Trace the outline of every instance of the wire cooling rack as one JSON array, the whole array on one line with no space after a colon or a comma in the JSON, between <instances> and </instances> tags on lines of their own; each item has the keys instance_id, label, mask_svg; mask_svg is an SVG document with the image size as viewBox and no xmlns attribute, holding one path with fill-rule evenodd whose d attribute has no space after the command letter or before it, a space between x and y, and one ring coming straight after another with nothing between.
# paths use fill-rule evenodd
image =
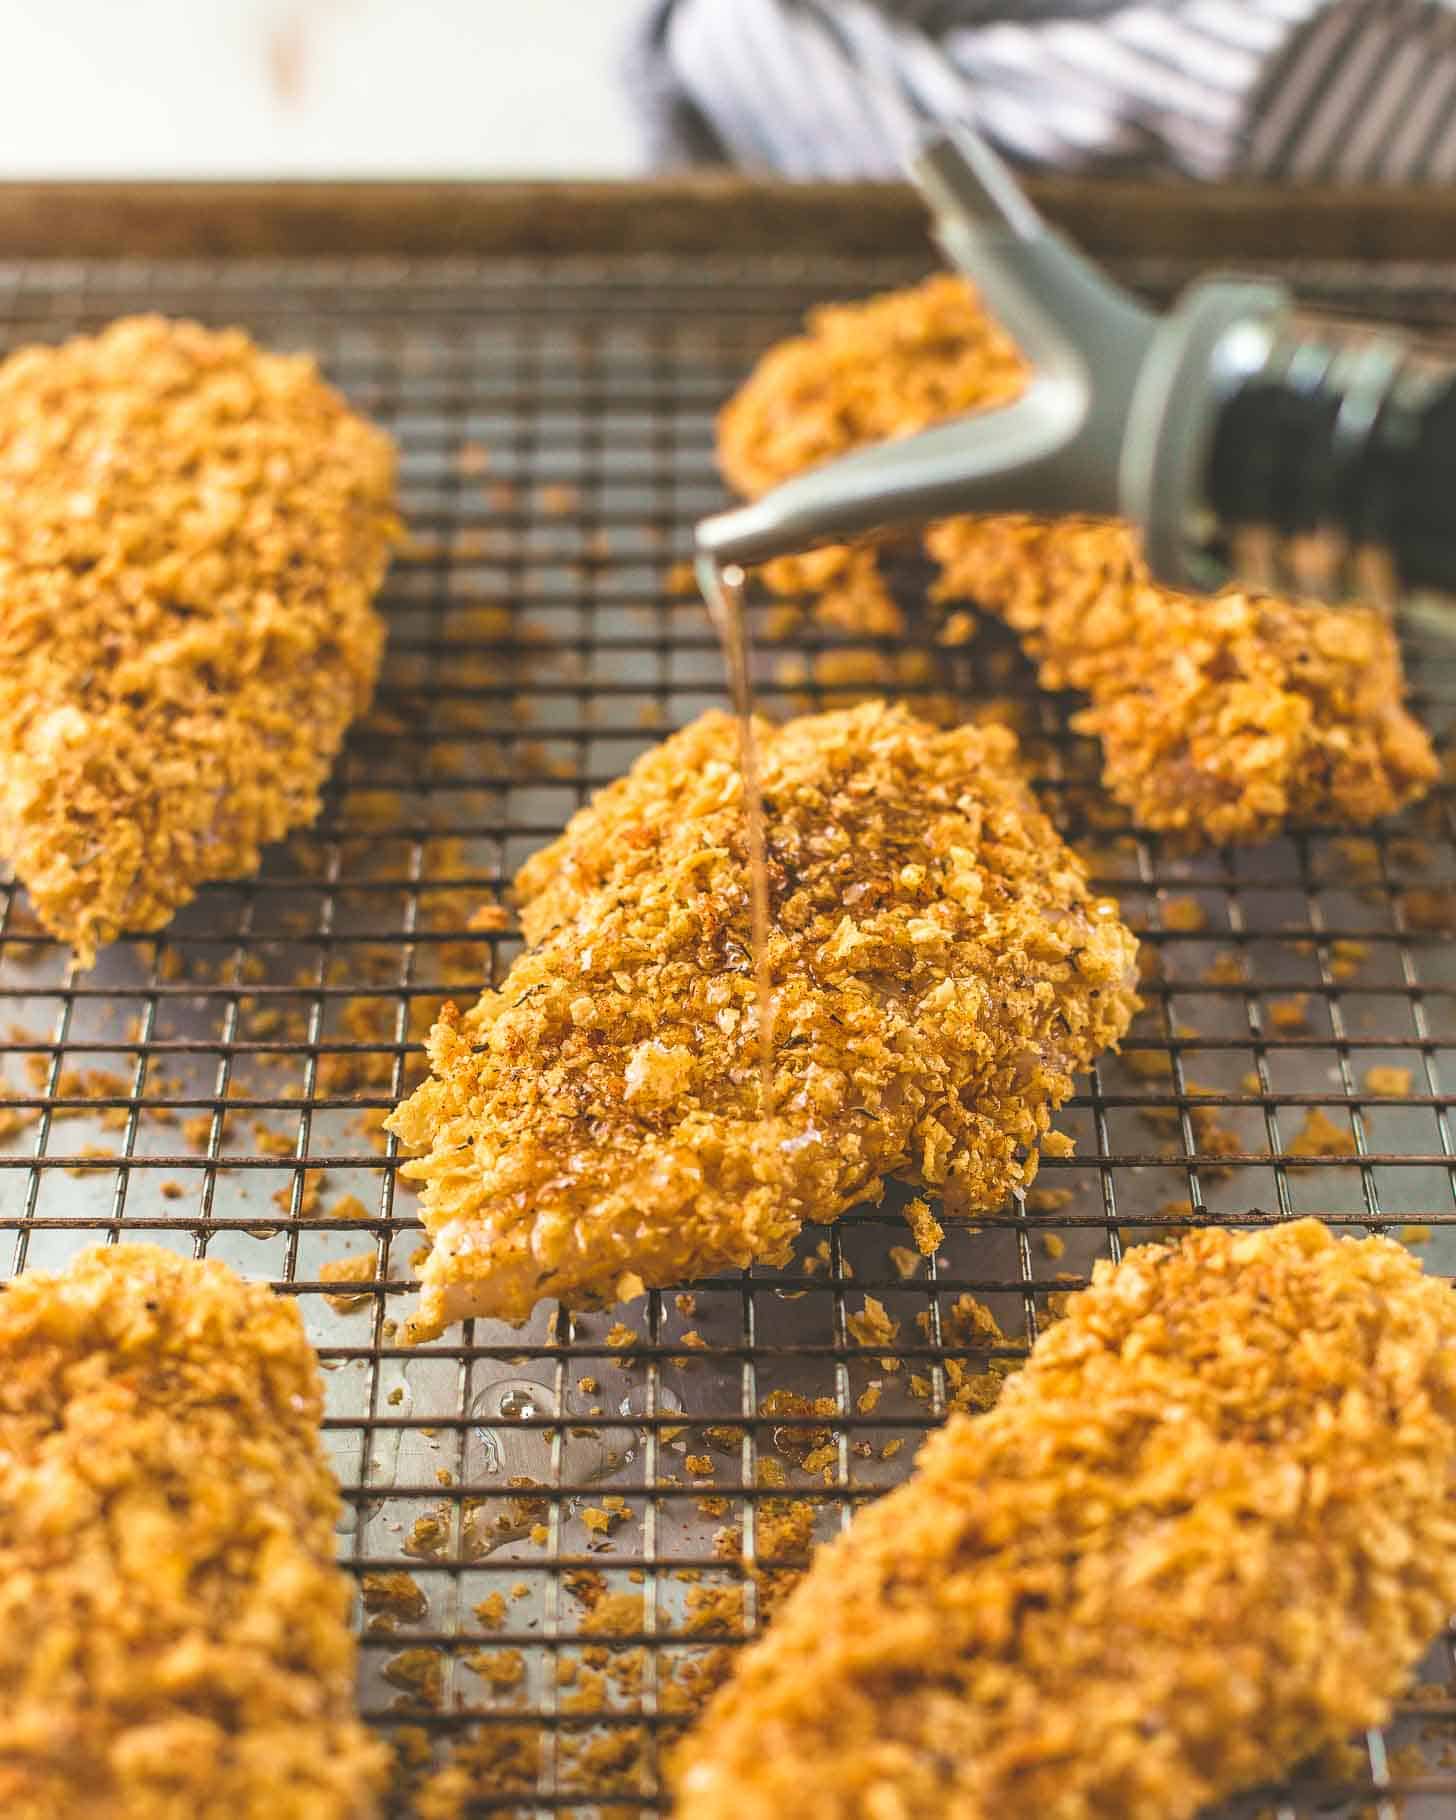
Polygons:
<instances>
[{"instance_id":1,"label":"wire cooling rack","mask_svg":"<svg viewBox=\"0 0 1456 1820\"><path fill-rule=\"evenodd\" d=\"M514 868L649 743L724 697L718 648L677 573L695 518L722 502L711 458L712 414L758 353L817 299L854 296L916 274L880 263L780 258L683 262L628 258L554 261L8 265L0 268L0 327L6 347L148 308L245 326L271 346L316 350L332 378L399 438L411 545L385 591L392 635L376 712L350 739L317 828L273 852L257 878L207 890L163 935L118 944L81 974L7 890L0 930L0 1049L11 1103L0 1108L0 1217L9 1268L54 1267L96 1240L141 1239L225 1260L297 1297L328 1376L327 1436L345 1495L339 1554L359 1585L363 1710L401 1746L401 1811L641 1812L661 1807L660 1753L815 1540L908 1470L917 1442L953 1400L986 1396L1096 1259L1170 1226L1318 1213L1338 1225L1405 1237L1436 1271L1455 1266L1456 850L1447 788L1396 826L1345 838L1303 829L1261 848L1192 854L1132 830L1093 793L1094 758L995 627L960 649L839 643L815 630L757 653L763 705L785 712L886 689L960 712L991 697L1021 726L1042 792L1146 939L1146 1008L1120 1058L1103 1061L1060 1117L1077 1155L1047 1161L1032 1199L951 1231L931 1262L911 1255L895 1202L805 1235L796 1263L581 1317L546 1306L523 1331L476 1321L417 1351L397 1343L420 1238L414 1203L378 1121L421 1072L419 1039L440 1001L500 979L519 943L500 904ZM1445 1639L1394 1724L1246 1811L1434 1816L1456 1812L1452 1638ZM1431 633L1410 635L1416 711L1444 738L1456 709L1456 654ZM1450 318L1451 273L1414 268L1382 274L1389 310L1437 327ZM1300 274L1317 298L1369 304L1371 276L1332 268ZM1185 275L1149 265L1140 275L1156 290Z\"/></svg>"}]
</instances>

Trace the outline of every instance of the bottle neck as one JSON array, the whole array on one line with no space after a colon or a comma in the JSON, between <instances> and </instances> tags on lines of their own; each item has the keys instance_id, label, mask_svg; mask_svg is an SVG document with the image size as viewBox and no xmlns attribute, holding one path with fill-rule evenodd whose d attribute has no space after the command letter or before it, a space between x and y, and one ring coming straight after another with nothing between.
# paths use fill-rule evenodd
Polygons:
<instances>
[{"instance_id":1,"label":"bottle neck","mask_svg":"<svg viewBox=\"0 0 1456 1820\"><path fill-rule=\"evenodd\" d=\"M1240 379L1221 404L1205 473L1205 502L1218 526L1218 543L1228 546L1244 528L1259 528L1282 540L1329 532L1351 550L1374 549L1386 554L1403 588L1456 591L1456 371L1423 358L1393 336L1295 320L1273 338L1263 365Z\"/></svg>"}]
</instances>

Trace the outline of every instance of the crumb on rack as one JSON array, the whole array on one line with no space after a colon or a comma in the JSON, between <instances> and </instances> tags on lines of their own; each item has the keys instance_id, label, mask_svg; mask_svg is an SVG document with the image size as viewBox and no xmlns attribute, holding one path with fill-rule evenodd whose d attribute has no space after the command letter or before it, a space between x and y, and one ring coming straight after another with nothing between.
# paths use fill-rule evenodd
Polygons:
<instances>
[{"instance_id":1,"label":"crumb on rack","mask_svg":"<svg viewBox=\"0 0 1456 1820\"><path fill-rule=\"evenodd\" d=\"M1205 929L1208 921L1207 913L1203 905L1195 898L1188 896L1168 898L1162 905L1161 918L1163 927L1167 930L1182 933L1196 933Z\"/></svg>"},{"instance_id":2,"label":"crumb on rack","mask_svg":"<svg viewBox=\"0 0 1456 1820\"><path fill-rule=\"evenodd\" d=\"M413 1576L403 1570L367 1572L362 1579L362 1599L365 1611L371 1613L385 1613L399 1620L413 1622L423 1617L428 1609L426 1596Z\"/></svg>"},{"instance_id":3,"label":"crumb on rack","mask_svg":"<svg viewBox=\"0 0 1456 1820\"><path fill-rule=\"evenodd\" d=\"M1313 1107L1308 1110L1301 1127L1288 1146L1290 1156L1302 1158L1326 1156L1350 1156L1356 1154L1356 1141L1349 1127L1335 1124L1321 1107Z\"/></svg>"},{"instance_id":4,"label":"crumb on rack","mask_svg":"<svg viewBox=\"0 0 1456 1820\"><path fill-rule=\"evenodd\" d=\"M1074 1198L1074 1190L1067 1188L1032 1187L1025 1193L1024 1202L1028 1214L1039 1217L1052 1215L1070 1205Z\"/></svg>"},{"instance_id":5,"label":"crumb on rack","mask_svg":"<svg viewBox=\"0 0 1456 1820\"><path fill-rule=\"evenodd\" d=\"M928 1202L921 1196L908 1202L903 1214L910 1228L915 1245L920 1254L925 1257L933 1256L944 1237L944 1229L931 1212Z\"/></svg>"},{"instance_id":6,"label":"crumb on rack","mask_svg":"<svg viewBox=\"0 0 1456 1820\"><path fill-rule=\"evenodd\" d=\"M376 1278L377 1258L371 1251L323 1261L319 1267L319 1280L328 1283L370 1283ZM368 1305L372 1298L368 1291L360 1293L325 1294L325 1300L335 1312L342 1315L351 1314Z\"/></svg>"},{"instance_id":7,"label":"crumb on rack","mask_svg":"<svg viewBox=\"0 0 1456 1820\"><path fill-rule=\"evenodd\" d=\"M920 1252L907 1247L897 1245L889 1247L888 1256L892 1266L901 1280L907 1281L915 1276L924 1262L924 1258Z\"/></svg>"},{"instance_id":8,"label":"crumb on rack","mask_svg":"<svg viewBox=\"0 0 1456 1820\"><path fill-rule=\"evenodd\" d=\"M486 1630L498 1630L504 1626L507 1613L506 1600L501 1592L494 1591L473 1605L472 1613L476 1623Z\"/></svg>"}]
</instances>

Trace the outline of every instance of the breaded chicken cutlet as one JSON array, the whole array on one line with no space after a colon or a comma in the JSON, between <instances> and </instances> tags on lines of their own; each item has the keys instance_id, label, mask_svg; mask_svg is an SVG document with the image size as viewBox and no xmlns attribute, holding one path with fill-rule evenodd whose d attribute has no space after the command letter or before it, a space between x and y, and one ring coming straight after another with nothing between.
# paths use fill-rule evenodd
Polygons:
<instances>
[{"instance_id":1,"label":"breaded chicken cutlet","mask_svg":"<svg viewBox=\"0 0 1456 1820\"><path fill-rule=\"evenodd\" d=\"M46 928L73 945L83 965L122 929L157 929L205 883L255 869L261 847L317 815L320 789L349 724L370 702L385 635L373 603L395 534L393 445L347 406L306 357L261 353L244 334L146 316L117 322L96 337L18 351L0 365L0 845Z\"/></svg>"},{"instance_id":2,"label":"breaded chicken cutlet","mask_svg":"<svg viewBox=\"0 0 1456 1820\"><path fill-rule=\"evenodd\" d=\"M522 1320L543 1296L593 1304L756 1262L784 1264L800 1227L876 1197L889 1175L942 1190L953 1209L993 1207L1034 1177L1038 1145L1077 1073L1124 1033L1134 1010L1135 940L1039 811L1017 768L1015 738L999 727L939 730L873 702L853 710L757 727L769 846L773 1060L771 1106L762 1105L742 788L734 720L711 712L651 752L593 802L519 876L523 926L533 945L464 1018L449 1007L429 1039L433 1074L391 1117L390 1126L419 1158L408 1163L431 1240L415 1337L428 1337L467 1314Z\"/></svg>"},{"instance_id":3,"label":"breaded chicken cutlet","mask_svg":"<svg viewBox=\"0 0 1456 1820\"><path fill-rule=\"evenodd\" d=\"M1456 1296L1389 1240L1341 1241L1309 1220L1241 1235L1212 1230L1101 1265L987 1415L955 1418L925 1446L913 1479L866 1511L816 1561L673 1759L680 1820L1030 1820L1186 1820L1209 1802L1278 1775L1318 1748L1382 1720L1456 1600Z\"/></svg>"},{"instance_id":4,"label":"breaded chicken cutlet","mask_svg":"<svg viewBox=\"0 0 1456 1820\"><path fill-rule=\"evenodd\" d=\"M211 1262L198 1263L148 1245L90 1249L58 1275L23 1274L0 1293L0 1813L18 1820L368 1820L389 1756L353 1714L356 1647L349 1626L349 1587L334 1562L337 1491L318 1436L324 1393L295 1305Z\"/></svg>"},{"instance_id":5,"label":"breaded chicken cutlet","mask_svg":"<svg viewBox=\"0 0 1456 1820\"><path fill-rule=\"evenodd\" d=\"M1207 599L1183 595L1152 581L1129 528L1112 521L962 517L932 527L924 545L941 570L937 598L969 601L1002 617L1019 633L1045 687L1086 692L1093 705L1072 723L1102 742L1105 785L1140 825L1232 841L1268 837L1287 822L1363 825L1424 795L1439 771L1428 735L1401 705L1404 683L1399 649L1387 616L1376 608L1289 600L1235 586ZM729 484L752 496L810 466L868 442L917 430L937 419L1009 403L1024 384L1023 363L963 279L944 274L910 290L813 312L808 333L771 349L719 418L718 459ZM818 593L821 617L845 629L872 635L896 631L901 621L872 549L859 545L766 564L765 579L781 593Z\"/></svg>"}]
</instances>

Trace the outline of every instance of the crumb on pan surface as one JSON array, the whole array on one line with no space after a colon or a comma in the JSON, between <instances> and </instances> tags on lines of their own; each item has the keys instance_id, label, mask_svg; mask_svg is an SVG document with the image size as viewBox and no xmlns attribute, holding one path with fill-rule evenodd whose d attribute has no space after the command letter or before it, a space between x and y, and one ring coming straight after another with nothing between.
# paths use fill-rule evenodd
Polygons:
<instances>
[{"instance_id":1,"label":"crumb on pan surface","mask_svg":"<svg viewBox=\"0 0 1456 1820\"><path fill-rule=\"evenodd\" d=\"M74 945L83 964L122 929L156 929L207 880L239 876L257 866L260 847L317 814L320 787L349 724L370 702L385 634L372 604L395 536L393 447L386 435L348 408L307 357L261 353L242 332L142 316L118 321L96 337L19 350L0 365L0 844L46 927Z\"/></svg>"},{"instance_id":2,"label":"crumb on pan surface","mask_svg":"<svg viewBox=\"0 0 1456 1820\"><path fill-rule=\"evenodd\" d=\"M1381 1721L1456 1599L1456 1297L1399 1247L1381 1238L1345 1242L1311 1220L1242 1235L1212 1229L1101 1265L987 1415L955 1418L925 1446L916 1474L827 1547L672 1760L681 1820L750 1820L792 1812L811 1820L974 1820L1046 1814L1069 1820L1186 1820L1210 1801L1277 1776L1313 1750Z\"/></svg>"},{"instance_id":3,"label":"crumb on pan surface","mask_svg":"<svg viewBox=\"0 0 1456 1820\"><path fill-rule=\"evenodd\" d=\"M769 844L774 1042L772 1118L761 1107L742 792L734 720L711 712L643 757L521 870L518 886L529 949L463 1018L451 1008L430 1036L433 1075L393 1114L389 1125L418 1157L404 1167L422 1185L421 1214L433 1239L414 1333L423 1338L469 1312L522 1320L542 1296L597 1303L753 1261L782 1263L803 1221L829 1219L878 1192L888 1175L939 1189L954 1210L991 1206L1035 1175L1037 1146L1078 1071L1123 1034L1134 1010L1135 941L1037 807L1018 770L1015 738L1003 728L936 729L880 702L758 729Z\"/></svg>"},{"instance_id":4,"label":"crumb on pan surface","mask_svg":"<svg viewBox=\"0 0 1456 1820\"><path fill-rule=\"evenodd\" d=\"M1020 635L1045 687L1085 692L1092 704L1073 724L1102 742L1105 785L1141 825L1233 841L1264 838L1289 820L1359 826L1423 796L1439 774L1430 739L1402 705L1405 675L1389 619L1376 608L1290 600L1231 587L1212 597L1185 596L1152 581L1129 528L1113 521L992 516L954 518L930 528L924 545L942 571L934 596L944 602L970 601L1000 616ZM808 333L771 348L718 419L718 456L729 484L752 496L816 463L946 417L1011 402L1024 384L1025 367L964 279L940 274L918 287L812 313ZM765 564L763 579L779 594L814 593L817 615L841 630L877 635L896 632L901 619L870 548L861 544Z\"/></svg>"},{"instance_id":5,"label":"crumb on pan surface","mask_svg":"<svg viewBox=\"0 0 1456 1820\"><path fill-rule=\"evenodd\" d=\"M90 1249L59 1275L21 1275L0 1293L0 1810L11 1820L76 1820L369 1820L389 1755L353 1715L355 1660L347 1582L333 1561L337 1492L318 1435L324 1392L295 1306L213 1262L198 1263L148 1245Z\"/></svg>"}]
</instances>

